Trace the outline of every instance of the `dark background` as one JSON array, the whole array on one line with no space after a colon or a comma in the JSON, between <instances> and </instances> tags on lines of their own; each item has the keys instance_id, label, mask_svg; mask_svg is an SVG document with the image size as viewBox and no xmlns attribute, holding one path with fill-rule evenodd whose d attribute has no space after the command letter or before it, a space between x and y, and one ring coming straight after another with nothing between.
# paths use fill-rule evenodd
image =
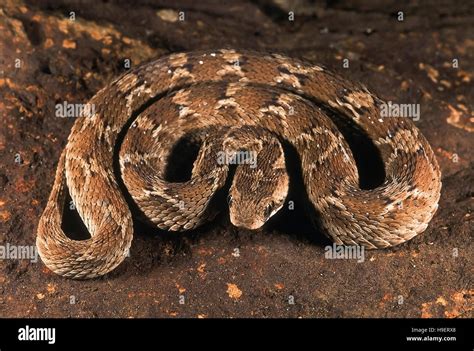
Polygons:
<instances>
[{"instance_id":1,"label":"dark background","mask_svg":"<svg viewBox=\"0 0 474 351\"><path fill-rule=\"evenodd\" d=\"M387 100L421 104L421 119L416 123L432 145L443 173L443 189L439 209L426 231L407 244L388 250L366 252L366 262L324 259L324 236L308 226L300 211L283 214L261 232L245 232L232 228L225 213L210 224L192 233L171 235L158 234L146 227L138 225L129 258L108 276L90 281L73 281L54 275L40 262L0 260L0 316L159 317L218 317L222 316L261 317L472 317L473 272L474 118L472 114L474 50L474 9L467 2L339 1L332 2L286 1L135 1L133 5L126 1L22 1L4 0L0 13L0 245L34 245L38 221L50 192L59 155L74 120L55 117L55 103L83 103L114 77L125 71L124 60L129 58L133 65L176 51L226 47L277 51L323 64L350 79L360 81ZM176 21L177 11L185 11L185 21ZM288 21L288 10L295 13L294 21ZM349 69L342 66L343 58L349 58ZM404 11L404 21L398 21L398 11ZM458 59L459 67L453 68L453 59ZM15 163L15 155L20 155L21 163ZM70 20L71 11L75 12L75 21ZM16 59L20 59L20 67L15 67Z\"/></svg>"}]
</instances>

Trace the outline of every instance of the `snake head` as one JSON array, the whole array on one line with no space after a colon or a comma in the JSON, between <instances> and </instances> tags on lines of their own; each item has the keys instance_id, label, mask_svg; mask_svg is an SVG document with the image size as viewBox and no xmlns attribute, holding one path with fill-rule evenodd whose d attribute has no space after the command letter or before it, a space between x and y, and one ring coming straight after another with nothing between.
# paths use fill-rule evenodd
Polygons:
<instances>
[{"instance_id":1,"label":"snake head","mask_svg":"<svg viewBox=\"0 0 474 351\"><path fill-rule=\"evenodd\" d=\"M254 230L261 227L275 214L281 209L284 204L288 192L289 182L289 178L283 160L283 167L279 167L279 162L265 162L265 166L259 165L259 167L253 168L247 165L237 167L233 182L229 192L228 200L230 219L234 226Z\"/></svg>"}]
</instances>

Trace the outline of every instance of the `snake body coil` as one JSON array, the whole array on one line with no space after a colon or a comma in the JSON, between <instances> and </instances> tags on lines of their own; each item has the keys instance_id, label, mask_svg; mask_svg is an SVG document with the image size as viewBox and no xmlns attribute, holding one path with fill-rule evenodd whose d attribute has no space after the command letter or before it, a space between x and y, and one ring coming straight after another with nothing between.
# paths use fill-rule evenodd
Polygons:
<instances>
[{"instance_id":1,"label":"snake body coil","mask_svg":"<svg viewBox=\"0 0 474 351\"><path fill-rule=\"evenodd\" d=\"M229 193L230 220L234 225L254 229L260 227L283 206L289 187L284 145L288 144L298 154L304 186L313 211L311 217L336 244L362 245L368 248L382 248L400 244L424 231L436 210L441 188L439 167L429 144L410 120L405 118L381 118L379 111L383 102L360 85L347 81L319 66L275 54L220 50L213 52L199 52L174 54L141 66L127 73L97 93L91 100L95 112L76 121L59 161L52 192L38 226L37 245L42 261L57 274L74 278L91 278L105 274L121 263L127 254L133 236L132 215L114 173L114 151L121 140L119 156L121 175L129 193L144 216L161 229L178 231L192 229L214 216L209 204L214 194L225 185L231 163L238 160ZM355 128L369 138L378 149L385 168L385 181L374 189L360 189L358 172L351 149L334 122L335 118ZM172 182L166 178L166 167L175 146L185 137L199 143L200 147L189 181ZM79 241L68 238L61 228L64 204L68 190L79 214L91 235L90 239Z\"/></svg>"}]
</instances>

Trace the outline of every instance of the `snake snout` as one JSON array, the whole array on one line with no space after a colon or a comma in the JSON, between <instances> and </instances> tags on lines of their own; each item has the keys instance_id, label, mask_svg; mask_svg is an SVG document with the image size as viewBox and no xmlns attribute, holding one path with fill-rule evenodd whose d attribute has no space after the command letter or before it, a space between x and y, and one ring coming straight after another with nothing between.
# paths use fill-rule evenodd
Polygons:
<instances>
[{"instance_id":1,"label":"snake snout","mask_svg":"<svg viewBox=\"0 0 474 351\"><path fill-rule=\"evenodd\" d=\"M262 227L265 223L265 222L258 219L259 218L236 216L231 213L230 216L231 223L236 227L251 230L256 230Z\"/></svg>"}]
</instances>

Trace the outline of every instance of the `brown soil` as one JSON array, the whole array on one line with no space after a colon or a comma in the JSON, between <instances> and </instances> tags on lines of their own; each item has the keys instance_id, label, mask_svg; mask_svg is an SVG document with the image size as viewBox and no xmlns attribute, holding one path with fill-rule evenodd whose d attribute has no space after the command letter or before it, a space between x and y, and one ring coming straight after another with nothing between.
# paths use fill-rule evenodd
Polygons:
<instances>
[{"instance_id":1,"label":"brown soil","mask_svg":"<svg viewBox=\"0 0 474 351\"><path fill-rule=\"evenodd\" d=\"M271 317L472 317L473 272L474 116L472 111L474 68L474 8L466 3L443 1L434 6L419 2L401 7L397 1L379 1L367 5L360 1L337 2L332 6L313 5L304 1L279 1L279 7L271 1L235 1L224 6L218 1L162 1L141 0L130 6L127 1L59 1L5 0L0 11L0 92L0 245L33 245L39 217L47 201L60 152L65 144L73 119L55 117L55 104L64 102L83 103L114 77L124 71L123 60L130 59L133 65L174 51L226 47L281 51L324 64L351 79L361 81L388 100L421 104L421 117L417 124L432 145L443 172L443 189L439 210L425 232L406 244L393 249L367 252L364 262L324 259L324 246L328 244L322 234L305 225L307 219L297 210L284 213L261 232L245 232L232 228L225 213L208 225L191 233L174 235L158 233L138 223L130 255L120 267L104 278L87 281L72 281L52 274L40 261L0 260L0 316L61 317L143 317L147 316L200 317L240 316ZM295 11L295 21L288 21L288 9ZM177 21L178 11L184 11L185 21ZM398 11L404 11L404 21L398 21ZM342 60L349 58L349 68L343 68ZM460 65L453 68L453 59Z\"/></svg>"}]
</instances>

